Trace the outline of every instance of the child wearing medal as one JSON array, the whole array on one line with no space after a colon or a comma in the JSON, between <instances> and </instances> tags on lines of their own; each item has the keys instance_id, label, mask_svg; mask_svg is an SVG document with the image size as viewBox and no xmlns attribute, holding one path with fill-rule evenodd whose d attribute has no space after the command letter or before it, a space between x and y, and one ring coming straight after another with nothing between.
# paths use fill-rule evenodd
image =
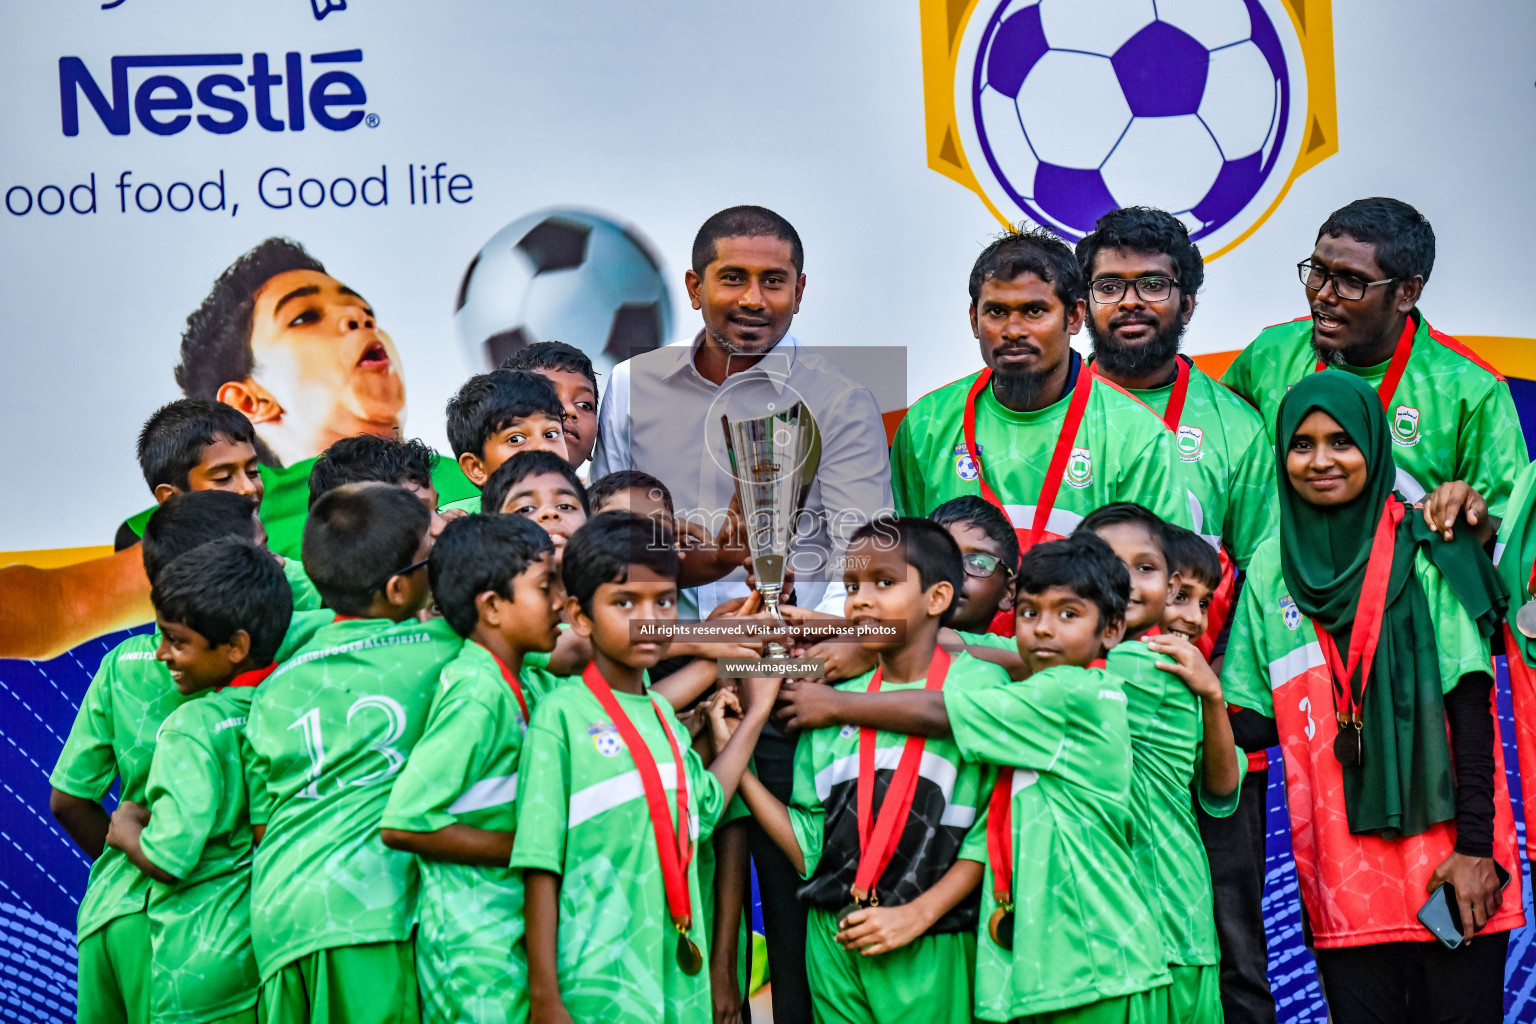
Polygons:
<instances>
[{"instance_id":1,"label":"child wearing medal","mask_svg":"<svg viewBox=\"0 0 1536 1024\"><path fill-rule=\"evenodd\" d=\"M616 511L599 514L570 537L561 565L572 631L590 640L594 656L583 676L545 694L534 711L519 759L516 834L510 866L523 872L531 1021L711 1022L710 978L702 969L710 953L694 856L697 843L708 841L743 772L777 692L777 679L745 679L743 718L732 736L722 718L737 702L724 696L712 704L711 723L719 753L707 771L690 746L689 734L668 703L648 693L646 671L665 655L667 643L632 632L632 621L676 619L678 561L669 530L649 517Z\"/></svg>"},{"instance_id":2,"label":"child wearing medal","mask_svg":"<svg viewBox=\"0 0 1536 1024\"><path fill-rule=\"evenodd\" d=\"M1037 545L1021 559L1015 601L1018 648L1030 675L1022 682L977 689L858 694L820 686L787 684L782 695L791 725L813 729L843 723L931 737L951 737L962 758L999 766L982 781L982 812L958 855L984 867L975 977L975 1016L988 1021L1071 1019L1075 1024L1166 1020L1157 990L1169 983L1160 937L1135 873L1131 850L1131 747L1124 682L1104 669L1103 656L1122 636L1129 584L1126 569L1103 542L1090 534Z\"/></svg>"},{"instance_id":3,"label":"child wearing medal","mask_svg":"<svg viewBox=\"0 0 1536 1024\"><path fill-rule=\"evenodd\" d=\"M799 896L808 904L807 971L817 1021L859 1022L914 1021L966 1024L971 1020L979 862L958 859L977 812L983 768L963 758L953 739L909 735L906 731L829 726L802 731L796 750L792 802L787 809L751 774L743 778L742 795L761 825L807 881ZM924 518L879 519L854 532L846 558L847 618L903 623L904 636L861 642L879 659L875 670L836 686L838 694L931 692L936 695L982 691L1008 682L1003 669L962 652L950 656L936 646L939 630L949 619L964 578L961 551L945 528Z\"/></svg>"},{"instance_id":4,"label":"child wearing medal","mask_svg":"<svg viewBox=\"0 0 1536 1024\"><path fill-rule=\"evenodd\" d=\"M1280 402L1274 436L1281 530L1256 551L1237 609L1222 672L1226 700L1274 718L1282 749L1297 876L1331 1017L1338 1024L1380 1018L1384 998L1431 1019L1502 1020L1504 964L1509 932L1523 923L1515 832L1491 699L1489 639L1509 600L1471 528L1460 525L1449 539L1393 494L1397 472L1390 426L1377 392L1352 373L1318 373L1299 381ZM1453 886L1465 942L1450 950L1420 921L1419 911L1442 883ZM1501 891L1499 866L1516 877Z\"/></svg>"}]
</instances>

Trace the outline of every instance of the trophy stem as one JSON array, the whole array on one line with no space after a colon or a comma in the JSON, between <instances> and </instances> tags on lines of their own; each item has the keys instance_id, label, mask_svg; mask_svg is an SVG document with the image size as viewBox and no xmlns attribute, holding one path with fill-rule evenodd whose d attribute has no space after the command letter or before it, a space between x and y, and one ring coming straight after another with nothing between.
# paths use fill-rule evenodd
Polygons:
<instances>
[{"instance_id":1,"label":"trophy stem","mask_svg":"<svg viewBox=\"0 0 1536 1024\"><path fill-rule=\"evenodd\" d=\"M780 585L759 585L759 592L763 598L763 609L781 623L785 623L779 608ZM765 645L765 656L769 658L782 658L788 655L788 649L782 644L775 642L770 642Z\"/></svg>"}]
</instances>

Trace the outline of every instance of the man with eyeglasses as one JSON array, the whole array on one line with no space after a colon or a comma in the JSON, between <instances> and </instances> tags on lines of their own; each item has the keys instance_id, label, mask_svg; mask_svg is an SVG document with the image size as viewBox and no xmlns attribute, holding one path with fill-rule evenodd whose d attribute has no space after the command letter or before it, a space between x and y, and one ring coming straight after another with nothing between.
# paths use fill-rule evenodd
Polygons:
<instances>
[{"instance_id":1,"label":"man with eyeglasses","mask_svg":"<svg viewBox=\"0 0 1536 1024\"><path fill-rule=\"evenodd\" d=\"M1271 429L1284 392L1308 374L1329 368L1356 374L1376 388L1388 416L1398 472L1397 489L1410 501L1425 500L1424 516L1431 526L1443 529L1462 511L1475 523L1503 517L1516 474L1530 461L1509 387L1501 375L1455 339L1432 329L1416 306L1435 262L1435 238L1431 225L1416 209L1398 200L1380 197L1358 200L1332 213L1319 230L1313 254L1297 266L1311 309L1310 316L1266 329L1235 359L1221 381L1256 407Z\"/></svg>"},{"instance_id":2,"label":"man with eyeglasses","mask_svg":"<svg viewBox=\"0 0 1536 1024\"><path fill-rule=\"evenodd\" d=\"M1180 340L1194 310L1205 272L1201 255L1181 221L1161 210L1133 207L1107 212L1075 249L1089 283L1088 328L1094 352L1093 370L1145 402L1175 434L1178 457L1194 471L1189 481L1197 532L1224 553L1224 582L1208 610L1211 630L1201 648L1216 661L1225 643L1216 643L1234 598L1235 569L1244 570L1257 547L1277 530L1272 445L1263 422L1253 408L1179 353ZM1262 909L1265 869L1265 800L1268 762L1265 748L1277 739L1269 726L1261 736L1249 728L1255 719L1238 713L1231 721L1240 746L1252 748L1236 811L1229 817L1213 817L1195 802L1196 815L1209 860L1220 962L1221 1003L1227 1024L1274 1024L1276 1011L1267 975L1267 945Z\"/></svg>"}]
</instances>

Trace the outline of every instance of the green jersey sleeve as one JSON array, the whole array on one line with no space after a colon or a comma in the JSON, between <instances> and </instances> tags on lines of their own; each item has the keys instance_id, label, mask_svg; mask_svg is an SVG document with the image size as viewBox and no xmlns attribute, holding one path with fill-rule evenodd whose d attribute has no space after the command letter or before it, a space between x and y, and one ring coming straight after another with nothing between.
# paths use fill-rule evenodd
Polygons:
<instances>
[{"instance_id":1,"label":"green jersey sleeve","mask_svg":"<svg viewBox=\"0 0 1536 1024\"><path fill-rule=\"evenodd\" d=\"M990 864L987 843L987 830L990 817L990 799L997 781L997 768L985 765L977 798L976 817L963 839L956 859L976 862L986 866Z\"/></svg>"},{"instance_id":2,"label":"green jersey sleeve","mask_svg":"<svg viewBox=\"0 0 1536 1024\"><path fill-rule=\"evenodd\" d=\"M925 516L932 510L927 507L924 495L925 479L923 469L914 457L909 425L910 409L908 416L904 417L895 434L891 451L892 485L897 516Z\"/></svg>"},{"instance_id":3,"label":"green jersey sleeve","mask_svg":"<svg viewBox=\"0 0 1536 1024\"><path fill-rule=\"evenodd\" d=\"M1021 682L968 691L944 691L944 703L957 746L964 759L998 765L1041 770L1053 767L1069 737L1071 698L1047 670Z\"/></svg>"},{"instance_id":4,"label":"green jersey sleeve","mask_svg":"<svg viewBox=\"0 0 1536 1024\"><path fill-rule=\"evenodd\" d=\"M1501 381L1495 384L1471 412L1462 430L1463 443L1457 445L1456 478L1466 482L1485 498L1491 515L1504 518L1515 479L1530 461L1524 436L1508 385Z\"/></svg>"},{"instance_id":5,"label":"green jersey sleeve","mask_svg":"<svg viewBox=\"0 0 1536 1024\"><path fill-rule=\"evenodd\" d=\"M1252 353L1255 346L1250 342L1234 359L1220 378L1220 382L1255 408L1260 408L1257 393L1253 379L1253 362Z\"/></svg>"},{"instance_id":6,"label":"green jersey sleeve","mask_svg":"<svg viewBox=\"0 0 1536 1024\"><path fill-rule=\"evenodd\" d=\"M726 807L723 788L712 772L705 768L699 754L690 746L685 745L682 749L697 828L696 842L707 842L721 822ZM687 743L688 734L686 728L676 721L671 726L683 744Z\"/></svg>"},{"instance_id":7,"label":"green jersey sleeve","mask_svg":"<svg viewBox=\"0 0 1536 1024\"><path fill-rule=\"evenodd\" d=\"M119 773L113 747L112 692L112 676L116 666L115 657L110 653L102 662L85 695L50 779L52 788L78 798L101 801Z\"/></svg>"},{"instance_id":8,"label":"green jersey sleeve","mask_svg":"<svg viewBox=\"0 0 1536 1024\"><path fill-rule=\"evenodd\" d=\"M1242 786L1248 773L1247 753L1240 747L1236 747L1236 756L1239 772L1239 781L1231 793L1224 797L1212 793L1204 784L1204 750L1203 745L1198 750L1195 764L1197 797L1201 808L1212 817L1223 818L1231 816L1237 808L1241 794Z\"/></svg>"},{"instance_id":9,"label":"green jersey sleeve","mask_svg":"<svg viewBox=\"0 0 1536 1024\"><path fill-rule=\"evenodd\" d=\"M1435 627L1435 637L1443 692L1447 693L1457 685L1463 676L1478 673L1492 673L1491 648L1441 575L1420 551L1415 557L1415 570L1426 598Z\"/></svg>"},{"instance_id":10,"label":"green jersey sleeve","mask_svg":"<svg viewBox=\"0 0 1536 1024\"><path fill-rule=\"evenodd\" d=\"M1260 580L1252 574L1240 593L1231 628L1220 675L1225 700L1228 704L1252 710L1271 718L1274 714L1264 640L1264 621Z\"/></svg>"},{"instance_id":11,"label":"green jersey sleeve","mask_svg":"<svg viewBox=\"0 0 1536 1024\"><path fill-rule=\"evenodd\" d=\"M150 821L141 834L141 846L146 857L156 866L180 879L186 878L201 860L204 847L219 824L219 811L225 799L218 758L196 737L173 727L162 730L150 769L147 792Z\"/></svg>"},{"instance_id":12,"label":"green jersey sleeve","mask_svg":"<svg viewBox=\"0 0 1536 1024\"><path fill-rule=\"evenodd\" d=\"M805 866L801 877L810 878L819 864L824 840L825 809L817 791L815 756L813 733L804 733L796 745L793 766L792 792L789 813L795 837L803 856Z\"/></svg>"},{"instance_id":13,"label":"green jersey sleeve","mask_svg":"<svg viewBox=\"0 0 1536 1024\"><path fill-rule=\"evenodd\" d=\"M513 867L563 873L571 787L571 757L568 740L562 730L562 719L556 714L541 714L536 710L524 740L519 760L517 799L517 826L511 863Z\"/></svg>"},{"instance_id":14,"label":"green jersey sleeve","mask_svg":"<svg viewBox=\"0 0 1536 1024\"><path fill-rule=\"evenodd\" d=\"M1278 534L1278 509L1276 493L1276 467L1272 444L1264 431L1255 434L1242 454L1231 483L1232 490L1220 532L1228 548L1228 552L1239 569L1246 569L1254 553L1265 540Z\"/></svg>"},{"instance_id":15,"label":"green jersey sleeve","mask_svg":"<svg viewBox=\"0 0 1536 1024\"><path fill-rule=\"evenodd\" d=\"M264 759L256 757L248 741L241 735L241 750L246 784L249 819L253 826L265 826L270 820L273 803L268 784L268 762Z\"/></svg>"},{"instance_id":16,"label":"green jersey sleeve","mask_svg":"<svg viewBox=\"0 0 1536 1024\"><path fill-rule=\"evenodd\" d=\"M380 827L418 832L433 832L455 823L457 819L450 809L469 787L481 781L481 741L496 737L501 727L491 710L477 700L451 699L435 701L423 736L411 752L393 787Z\"/></svg>"}]
</instances>

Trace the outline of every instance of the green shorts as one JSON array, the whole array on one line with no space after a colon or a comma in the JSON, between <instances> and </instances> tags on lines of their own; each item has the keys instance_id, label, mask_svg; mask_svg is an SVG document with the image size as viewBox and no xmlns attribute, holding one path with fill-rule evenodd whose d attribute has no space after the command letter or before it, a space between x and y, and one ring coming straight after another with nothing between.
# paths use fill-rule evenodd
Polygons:
<instances>
[{"instance_id":1,"label":"green shorts","mask_svg":"<svg viewBox=\"0 0 1536 1024\"><path fill-rule=\"evenodd\" d=\"M77 1021L81 1024L150 1024L150 926L147 912L142 911L116 918L81 941L78 946L77 989Z\"/></svg>"},{"instance_id":2,"label":"green shorts","mask_svg":"<svg viewBox=\"0 0 1536 1024\"><path fill-rule=\"evenodd\" d=\"M413 942L403 941L328 948L310 953L284 966L262 985L257 1014L264 1024L420 1024L420 1014Z\"/></svg>"},{"instance_id":3,"label":"green shorts","mask_svg":"<svg viewBox=\"0 0 1536 1024\"><path fill-rule=\"evenodd\" d=\"M972 1019L972 985L975 969L975 934L971 932L921 936L904 947L872 957L848 951L836 942L837 922L834 913L812 907L808 914L806 963L815 1024L969 1024Z\"/></svg>"},{"instance_id":4,"label":"green shorts","mask_svg":"<svg viewBox=\"0 0 1536 1024\"><path fill-rule=\"evenodd\" d=\"M1147 991L1110 998L1054 1012L1016 1018L1010 1024L1187 1024L1182 1019L1168 1015L1170 1001L1167 997L1168 985Z\"/></svg>"}]
</instances>

